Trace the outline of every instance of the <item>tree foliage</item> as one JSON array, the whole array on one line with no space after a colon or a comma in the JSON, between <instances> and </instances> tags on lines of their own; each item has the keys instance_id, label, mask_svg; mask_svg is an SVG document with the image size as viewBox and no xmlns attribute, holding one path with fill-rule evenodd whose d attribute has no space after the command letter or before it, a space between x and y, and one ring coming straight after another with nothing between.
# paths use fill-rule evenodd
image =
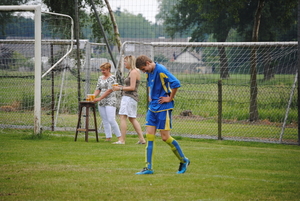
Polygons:
<instances>
[{"instance_id":1,"label":"tree foliage","mask_svg":"<svg viewBox=\"0 0 300 201\"><path fill-rule=\"evenodd\" d=\"M93 38L97 41L94 42L103 42L102 40L104 36L103 35L97 22L95 14L91 9L91 5L89 0L88 1L82 0L78 0L78 6L77 4L79 19L79 24L81 29L80 32L80 37L84 36L83 35L83 29L90 28L91 26L92 30L92 35L89 36ZM57 0L43 0L43 2L48 7L50 12L55 12L69 15L74 19L76 19L75 12L75 1L73 0L63 0L65 1ZM109 37L110 41L113 41L112 27L111 22L108 15L105 13L103 9L105 5L102 0L93 0L94 3L97 10L103 26Z\"/></svg>"},{"instance_id":2,"label":"tree foliage","mask_svg":"<svg viewBox=\"0 0 300 201\"><path fill-rule=\"evenodd\" d=\"M298 0L274 0L272 1L265 1L264 7L262 11L259 32L258 41L275 41L282 40L286 41L297 40L295 33L297 29L295 29L297 24L297 10ZM258 2L258 0L254 1L249 1L247 5L242 8L239 12L239 22L237 28L238 33L244 36L244 41L251 41L252 31L252 27L254 23L254 15ZM294 32L294 34L286 35L290 32Z\"/></svg>"},{"instance_id":3,"label":"tree foliage","mask_svg":"<svg viewBox=\"0 0 300 201\"><path fill-rule=\"evenodd\" d=\"M118 9L115 13L115 17L120 31L120 35L124 38L153 38L155 37L155 33L150 22L144 18L141 14L135 15L131 13L126 10L122 12Z\"/></svg>"},{"instance_id":4,"label":"tree foliage","mask_svg":"<svg viewBox=\"0 0 300 201\"><path fill-rule=\"evenodd\" d=\"M10 12L1 12L0 15L0 38L5 38L6 34L5 31L7 24L11 22L12 17L12 13ZM0 5L21 5L26 3L30 0L1 0L0 3Z\"/></svg>"},{"instance_id":5,"label":"tree foliage","mask_svg":"<svg viewBox=\"0 0 300 201\"><path fill-rule=\"evenodd\" d=\"M251 41L254 20L254 16L259 0L177 0L159 0L160 11L157 17L166 28L166 32L172 37L179 33L180 34L186 34L190 29L191 31L192 41L205 41L208 35L212 34L214 39L215 39L219 42L225 42L231 29L237 29L239 34L243 37L243 41ZM259 41L275 41L279 39L294 40L295 33L290 38L281 36L289 32L297 23L297 0L274 0L272 1L265 1L265 5L262 12L259 36Z\"/></svg>"},{"instance_id":6,"label":"tree foliage","mask_svg":"<svg viewBox=\"0 0 300 201\"><path fill-rule=\"evenodd\" d=\"M238 34L243 36L243 41L276 41L297 25L297 10L298 0L274 0L270 1L264 0L177 0L177 3L169 10L168 14L164 13L167 10L165 5L172 0L160 0L160 14L158 15L162 20L166 28L167 33L172 37L177 33L186 33L186 30L191 30L192 41L204 41L210 33L217 42L225 42L231 29L236 29ZM249 120L254 121L258 120L257 100L256 69L256 50L253 48L251 60L251 79L250 116ZM219 47L220 71L220 78L229 78L228 67L228 62L225 49L224 47ZM283 39L291 40L296 39L294 33L291 37L286 37ZM273 77L273 75L264 73L266 80ZM265 72L269 72L270 65L266 65Z\"/></svg>"}]
</instances>

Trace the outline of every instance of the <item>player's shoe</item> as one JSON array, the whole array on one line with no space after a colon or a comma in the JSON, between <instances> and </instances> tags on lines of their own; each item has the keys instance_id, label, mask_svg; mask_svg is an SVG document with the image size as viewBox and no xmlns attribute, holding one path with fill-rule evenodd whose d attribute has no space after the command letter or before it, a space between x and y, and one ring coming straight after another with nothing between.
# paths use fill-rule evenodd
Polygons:
<instances>
[{"instance_id":1,"label":"player's shoe","mask_svg":"<svg viewBox=\"0 0 300 201\"><path fill-rule=\"evenodd\" d=\"M154 172L154 171L149 169L145 167L144 169L143 167L143 170L139 172L136 173L136 175L150 174L153 174Z\"/></svg>"},{"instance_id":2,"label":"player's shoe","mask_svg":"<svg viewBox=\"0 0 300 201\"><path fill-rule=\"evenodd\" d=\"M180 163L179 168L177 174L182 174L186 172L187 168L190 163L190 160L187 158L185 158L185 162L184 163Z\"/></svg>"}]
</instances>

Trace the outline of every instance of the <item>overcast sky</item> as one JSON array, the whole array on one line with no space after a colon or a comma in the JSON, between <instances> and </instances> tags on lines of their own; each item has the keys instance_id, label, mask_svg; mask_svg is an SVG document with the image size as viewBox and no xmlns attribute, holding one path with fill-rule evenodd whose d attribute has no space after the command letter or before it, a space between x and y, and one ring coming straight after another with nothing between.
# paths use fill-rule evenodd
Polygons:
<instances>
[{"instance_id":1,"label":"overcast sky","mask_svg":"<svg viewBox=\"0 0 300 201\"><path fill-rule=\"evenodd\" d=\"M113 0L109 0L109 2L111 6L114 11L119 7L121 8L121 11L124 11L125 9L131 13L135 14L136 15L140 13L141 14L148 20L154 23L155 21L155 16L158 12L158 5L157 0Z\"/></svg>"},{"instance_id":2,"label":"overcast sky","mask_svg":"<svg viewBox=\"0 0 300 201\"><path fill-rule=\"evenodd\" d=\"M158 12L158 5L157 0L113 0L109 0L109 2L114 12L119 6L121 9L121 11L127 10L127 11L136 15L138 14L142 14L145 18L153 23L155 22L155 16ZM36 5L41 4L42 0L33 0L27 4L33 5L31 4ZM44 5L42 8L42 11L46 11L46 7Z\"/></svg>"}]
</instances>

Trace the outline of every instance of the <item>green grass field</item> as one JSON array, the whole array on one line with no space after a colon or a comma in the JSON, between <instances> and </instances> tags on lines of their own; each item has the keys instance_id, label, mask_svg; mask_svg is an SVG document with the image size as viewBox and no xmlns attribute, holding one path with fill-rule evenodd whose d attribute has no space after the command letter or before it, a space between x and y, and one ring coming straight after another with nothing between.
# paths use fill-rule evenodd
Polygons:
<instances>
[{"instance_id":1,"label":"green grass field","mask_svg":"<svg viewBox=\"0 0 300 201\"><path fill-rule=\"evenodd\" d=\"M33 136L31 130L0 129L0 154L1 158L0 165L0 200L153 200L270 200L299 200L300 194L300 147L292 145L270 144L246 142L189 139L180 137L178 141L187 157L192 161L186 174L177 175L178 161L168 146L158 137L156 141L156 150L154 160L155 175L135 175L135 172L140 171L144 165L144 145L136 145L137 137L132 135L127 136L126 145L113 145L104 141L96 142L94 134L90 134L89 143L85 142L83 134L74 142L74 132L55 132L45 131L41 137Z\"/></svg>"}]
</instances>

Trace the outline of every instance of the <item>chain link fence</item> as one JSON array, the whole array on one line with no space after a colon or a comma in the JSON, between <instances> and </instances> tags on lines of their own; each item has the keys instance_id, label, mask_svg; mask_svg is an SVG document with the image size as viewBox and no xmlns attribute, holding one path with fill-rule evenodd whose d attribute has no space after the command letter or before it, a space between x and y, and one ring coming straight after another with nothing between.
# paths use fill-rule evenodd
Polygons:
<instances>
[{"instance_id":1,"label":"chain link fence","mask_svg":"<svg viewBox=\"0 0 300 201\"><path fill-rule=\"evenodd\" d=\"M114 51L114 56L121 65L113 69L113 74L119 69L124 77L128 72L123 67L122 58L126 55L138 56L144 53L155 61L162 64L180 80L182 85L176 96L173 117L173 135L196 138L221 139L297 144L298 131L297 127L298 113L297 91L295 87L297 75L297 43L258 43L253 46L248 43L199 43L123 42L121 55ZM42 128L49 130L70 130L75 132L78 118L78 99L84 100L86 94L93 93L100 73L99 66L104 62L111 62L105 44L91 43L85 40L80 41L80 70L77 69L75 50L46 75L42 79ZM25 37L21 39L8 38L0 40L1 59L0 66L0 128L34 128L34 40ZM42 53L42 69L44 73L70 49L70 36L66 35L59 40L52 39L59 33L43 32ZM141 85L139 89L138 120L145 131L145 118L147 107L146 78L143 74ZM51 16L45 16L43 26L63 26L64 30L60 33L67 33L71 25L62 21L61 17L55 16L54 20L62 23L51 23ZM97 113L97 119L100 133L103 134L101 119ZM128 134L135 134L132 124L128 124ZM42 30L57 30L56 28L45 28ZM29 29L33 27L32 23L28 25Z\"/></svg>"},{"instance_id":2,"label":"chain link fence","mask_svg":"<svg viewBox=\"0 0 300 201\"><path fill-rule=\"evenodd\" d=\"M250 67L250 54L249 47L228 47L228 77L220 80L220 61L218 57L219 52L217 47L204 47L202 43L198 46L190 47L186 44L180 46L172 44L165 45L128 43L129 47L134 45L134 53L131 47L123 52L125 56L131 54L137 56L143 53L151 57L155 61L163 64L180 80L182 85L177 94L175 101L175 109L173 113L173 134L195 138L224 139L281 143L297 143L297 92L294 87L296 74L296 57L297 49L296 45L282 45L266 47L277 50L272 56L274 64L272 78L266 79L264 73L265 67L269 61L264 58L258 59L257 68L257 103L258 119L250 122L250 88L251 84ZM78 119L78 77L72 54L42 80L42 123L43 129L62 130L70 130L75 131L76 124ZM15 70L1 70L1 123L2 127L29 128L33 127L34 72L22 62L14 61ZM93 93L100 73L99 66L104 62L111 62L106 58L102 56L108 54L104 44L94 44L87 41L82 41L81 55L83 55L80 83L81 87L82 101L87 93ZM144 75L139 91L140 100L138 111L138 119L144 130L147 107L146 79ZM33 45L25 44L18 52L31 52ZM99 131L103 133L103 129L101 125L101 119L97 113L98 119ZM128 133L134 135L134 128L129 124ZM51 52L51 44L47 44L48 48L44 47L45 52ZM236 48L244 58L236 58ZM193 60L191 58L196 58L193 63L183 62ZM61 45L60 49L68 48ZM187 55L180 51L187 51ZM123 75L128 74L124 70Z\"/></svg>"}]
</instances>

